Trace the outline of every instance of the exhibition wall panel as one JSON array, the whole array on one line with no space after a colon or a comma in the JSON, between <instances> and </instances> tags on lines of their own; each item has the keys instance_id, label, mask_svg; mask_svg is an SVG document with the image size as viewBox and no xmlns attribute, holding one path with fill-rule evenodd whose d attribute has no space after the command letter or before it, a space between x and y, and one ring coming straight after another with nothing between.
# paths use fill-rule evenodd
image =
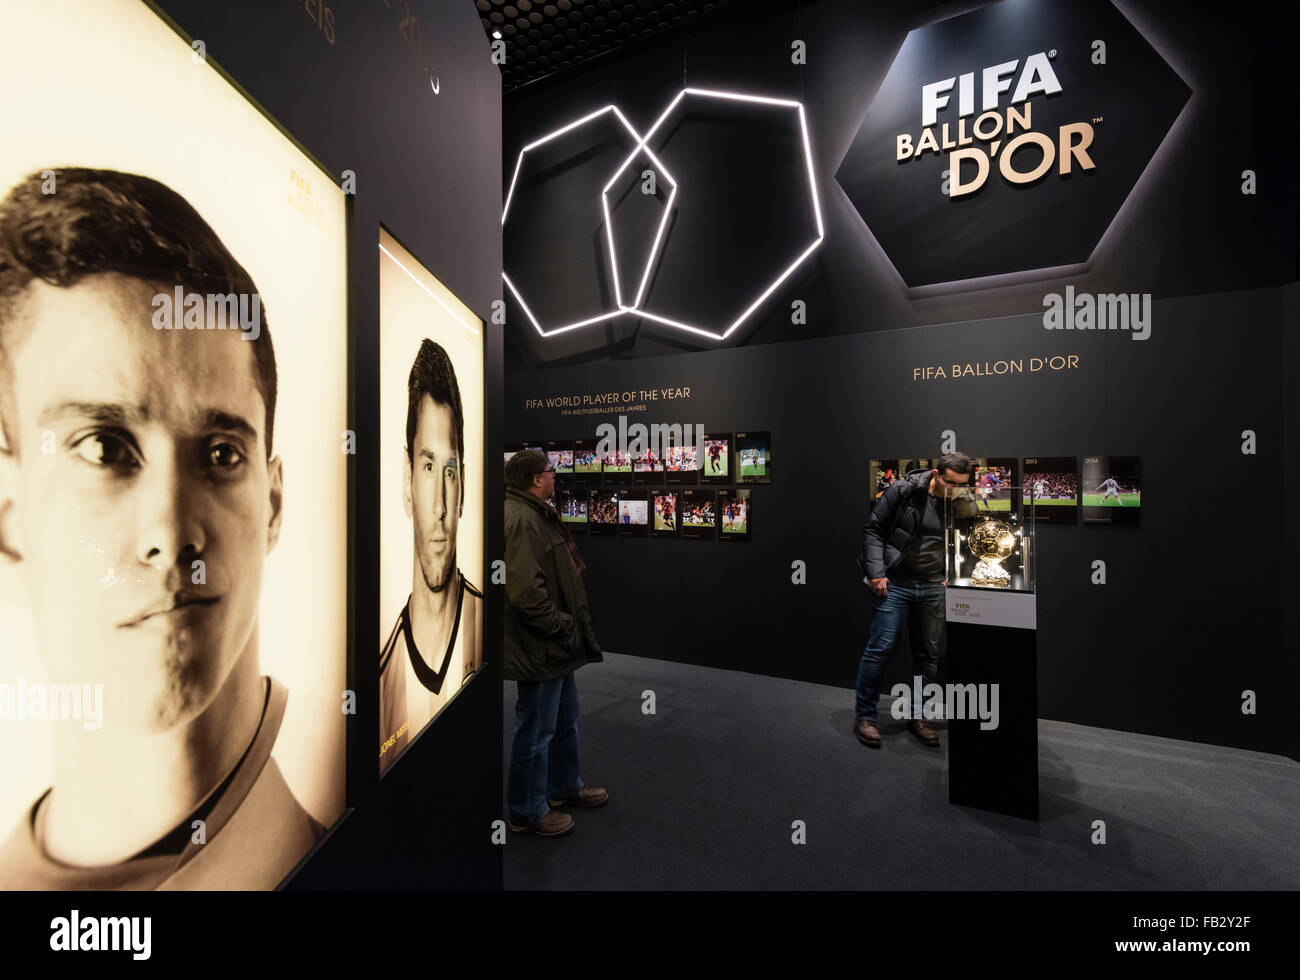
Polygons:
<instances>
[{"instance_id":1,"label":"exhibition wall panel","mask_svg":"<svg viewBox=\"0 0 1300 980\"><path fill-rule=\"evenodd\" d=\"M872 603L855 562L869 505L871 459L938 456L946 432L972 457L1140 455L1143 468L1142 526L1043 525L1039 530L1040 711L1045 718L1274 752L1285 752L1285 711L1242 712L1243 691L1281 705L1289 695L1283 625L1286 566L1279 527L1293 534L1276 449L1284 444L1283 291L1263 290L1154 301L1145 341L1123 331L1047 331L1041 315L988 319L794 343L559 368L507 375L507 437L516 441L593 438L603 422L700 424L705 432L769 430L777 461L770 485L753 486L754 531L743 547L659 538L581 535L598 635L609 650L851 687L866 637ZM905 651L892 664L893 680L911 675ZM1097 561L1106 563L1105 585L1093 583ZM1249 325L1250 343L1240 341L1238 325ZM1248 428L1257 452L1243 452Z\"/></svg>"},{"instance_id":2,"label":"exhibition wall panel","mask_svg":"<svg viewBox=\"0 0 1300 980\"><path fill-rule=\"evenodd\" d=\"M590 63L506 96L503 190L515 189L505 225L505 267L524 302L508 291L507 369L857 333L1042 311L1046 292L1190 295L1282 284L1297 279L1295 80L1267 5L1079 0L884 4L815 0L790 9L692 32ZM818 234L797 111L781 102L802 106L823 241L724 341L676 327L665 319L721 334ZM608 114L527 152L518 170L521 149L606 106L617 107L627 126ZM608 318L558 334L553 329L607 314ZM777 100L759 103L723 99L718 92ZM653 196L642 193L647 171L660 185Z\"/></svg>"},{"instance_id":3,"label":"exhibition wall panel","mask_svg":"<svg viewBox=\"0 0 1300 980\"><path fill-rule=\"evenodd\" d=\"M356 714L350 718L348 802L353 811L288 887L500 887L500 854L481 831L500 811L500 664L500 595L485 589L483 615L486 644L481 676L466 687L380 784L377 753L379 636L393 610L379 610L380 470L380 265L376 246L382 224L484 324L482 397L486 446L501 443L501 326L491 323L492 303L501 297L500 75L473 5L452 0L415 0L401 4L347 0L273 3L160 0L159 8L256 102L340 180L350 170L348 281L350 312L350 428L355 434L350 505L352 670L348 686L356 695ZM203 131L203 118L159 122L161 135L174 139L173 124L206 140L223 136ZM482 555L500 554L499 521L487 521L483 530ZM500 481L487 481L482 503L487 514L501 512ZM483 466L482 447L467 446L465 466ZM457 806L446 806L446 787L456 786Z\"/></svg>"}]
</instances>

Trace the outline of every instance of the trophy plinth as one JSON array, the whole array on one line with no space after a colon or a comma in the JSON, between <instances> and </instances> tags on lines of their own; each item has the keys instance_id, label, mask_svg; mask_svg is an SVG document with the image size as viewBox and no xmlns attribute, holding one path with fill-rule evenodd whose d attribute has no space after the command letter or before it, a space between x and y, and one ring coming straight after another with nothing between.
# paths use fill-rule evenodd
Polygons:
<instances>
[{"instance_id":1,"label":"trophy plinth","mask_svg":"<svg viewBox=\"0 0 1300 980\"><path fill-rule=\"evenodd\" d=\"M1010 526L1004 522L990 517L985 517L971 531L968 541L970 551L979 559L971 575L971 584L975 586L1006 588L1011 584L1011 574L1001 566L1001 562L1011 555L1015 546L1015 536Z\"/></svg>"}]
</instances>

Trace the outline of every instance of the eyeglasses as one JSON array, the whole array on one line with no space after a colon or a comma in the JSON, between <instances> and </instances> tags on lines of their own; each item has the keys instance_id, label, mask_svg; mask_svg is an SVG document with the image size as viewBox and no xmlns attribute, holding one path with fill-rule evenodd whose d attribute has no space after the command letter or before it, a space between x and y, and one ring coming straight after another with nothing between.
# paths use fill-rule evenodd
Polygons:
<instances>
[{"instance_id":1,"label":"eyeglasses","mask_svg":"<svg viewBox=\"0 0 1300 980\"><path fill-rule=\"evenodd\" d=\"M554 473L556 472L554 468L549 466L543 470L543 474L548 473Z\"/></svg>"}]
</instances>

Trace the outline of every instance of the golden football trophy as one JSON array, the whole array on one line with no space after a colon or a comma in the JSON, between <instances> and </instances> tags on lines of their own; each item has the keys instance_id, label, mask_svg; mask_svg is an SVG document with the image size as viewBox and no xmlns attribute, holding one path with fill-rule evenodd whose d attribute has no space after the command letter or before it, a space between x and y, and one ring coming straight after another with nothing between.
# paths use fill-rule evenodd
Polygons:
<instances>
[{"instance_id":1,"label":"golden football trophy","mask_svg":"<svg viewBox=\"0 0 1300 980\"><path fill-rule=\"evenodd\" d=\"M1012 577L1000 563L1011 555L1015 547L1015 536L1009 524L986 515L982 520L973 527L968 538L969 551L979 559L971 575L971 584L975 586L992 587L1009 587Z\"/></svg>"}]
</instances>

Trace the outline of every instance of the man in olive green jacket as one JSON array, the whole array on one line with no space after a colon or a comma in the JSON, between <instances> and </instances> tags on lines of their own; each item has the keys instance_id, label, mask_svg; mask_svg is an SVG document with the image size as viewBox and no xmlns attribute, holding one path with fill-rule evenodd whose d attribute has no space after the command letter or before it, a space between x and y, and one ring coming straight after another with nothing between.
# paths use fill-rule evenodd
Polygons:
<instances>
[{"instance_id":1,"label":"man in olive green jacket","mask_svg":"<svg viewBox=\"0 0 1300 980\"><path fill-rule=\"evenodd\" d=\"M579 709L574 672L583 665L604 659L593 628L584 582L585 566L570 533L549 501L554 492L554 471L540 450L526 450L513 456L507 465L504 515L507 604L504 637L504 677L517 682L518 694L508 787L510 830L552 837L571 832L574 820L557 809L566 806L598 807L609 800L606 790L585 786L580 776L577 724Z\"/></svg>"}]
</instances>

